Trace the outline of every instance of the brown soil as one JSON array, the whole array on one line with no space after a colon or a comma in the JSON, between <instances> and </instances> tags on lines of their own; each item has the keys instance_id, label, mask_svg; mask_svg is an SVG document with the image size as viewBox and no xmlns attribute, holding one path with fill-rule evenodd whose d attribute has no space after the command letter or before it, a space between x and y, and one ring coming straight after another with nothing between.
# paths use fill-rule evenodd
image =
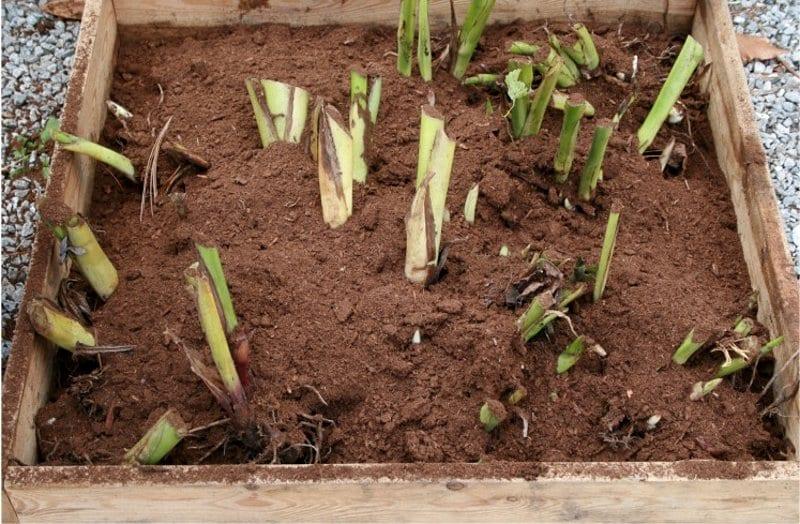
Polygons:
<instances>
[{"instance_id":1,"label":"brown soil","mask_svg":"<svg viewBox=\"0 0 800 524\"><path fill-rule=\"evenodd\" d=\"M43 464L116 463L166 407L175 407L191 426L205 425L225 416L183 357L161 334L167 326L207 354L193 301L184 288L183 270L196 259L192 239L217 242L239 316L253 334L251 403L261 422L297 441L302 414L320 414L336 423L324 428L323 461L333 463L378 462L589 461L780 458L781 443L760 420L756 394L729 379L703 402L688 401L691 384L712 377L718 356L705 356L686 367L671 365L670 354L692 326L705 333L727 328L747 307L750 290L725 179L718 168L700 97L690 88L691 139L685 122L673 132L690 147L686 175L669 179L636 153L631 141L672 62L656 58L679 39L660 34L625 48L634 35L595 26L605 74L576 86L597 109L597 117L611 117L631 87L614 79L616 72L630 73L631 56L638 53L642 93L609 146L600 193L593 208L573 212L559 205L555 190L546 191L561 122L559 113L550 109L540 136L515 142L508 138L501 95L492 95L495 112L485 115L485 91L464 88L443 70L429 84L396 75L393 28L264 26L198 30L128 31L122 38L112 96L136 115L129 139L110 118L104 138L131 158L142 173L154 135L172 115L170 137L198 150L213 164L208 173L184 178L188 215L184 220L166 197L139 222L140 189L104 173L97 177L90 221L122 277L116 295L94 312L93 321L103 344L136 344L134 352L78 362L61 353L58 391L37 418ZM354 215L341 229L331 230L322 222L315 165L300 147L280 143L262 151L243 81L246 77L274 78L307 88L345 110L348 94L347 68L353 64L385 78L368 184L354 191ZM597 305L584 298L571 318L576 331L590 336L607 350L606 359L589 352L565 376L555 374L556 357L572 338L565 321L558 321L553 332L522 345L514 323L519 314L502 304L506 287L526 272L522 251L528 244L571 269L579 258L596 263L611 201L622 209L618 243L605 296ZM444 280L424 290L404 279L404 217L413 196L419 110L431 91L448 122L447 130L459 142L448 200L451 218L443 236L450 246ZM174 463L235 463L253 460L254 454L234 439L222 443L229 431L222 425L185 440L167 460ZM511 39L545 40L535 24L489 28L471 69L502 70L508 57L502 50ZM493 434L483 432L477 412L486 399L498 399L519 385L529 394ZM573 173L565 193L572 196L591 140L592 125L586 120L581 131ZM475 226L466 225L461 212L466 193L475 182L482 184ZM177 167L165 154L158 164L163 182ZM647 431L645 420L656 414L662 417L656 429ZM520 412L530 419L529 437L523 439ZM410 344L415 329L422 332L422 344ZM497 256L504 243L512 252L508 258Z\"/></svg>"}]
</instances>

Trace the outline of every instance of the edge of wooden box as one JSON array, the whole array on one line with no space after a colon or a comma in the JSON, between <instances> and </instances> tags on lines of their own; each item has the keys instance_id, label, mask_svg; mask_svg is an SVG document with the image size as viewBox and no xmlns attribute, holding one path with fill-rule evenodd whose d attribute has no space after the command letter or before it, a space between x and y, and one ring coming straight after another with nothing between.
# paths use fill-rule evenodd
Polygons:
<instances>
[{"instance_id":1,"label":"edge of wooden box","mask_svg":"<svg viewBox=\"0 0 800 524\"><path fill-rule=\"evenodd\" d=\"M15 465L36 463L36 444L32 428L36 408L45 401L52 370L52 349L35 337L25 314L20 314L3 386L3 462L4 502L10 497L17 509L29 507L32 495L44 489L66 509L70 500L60 500L58 494L84 501L83 512L117 501L125 510L133 483L158 487L139 495L155 497L161 487L210 488L229 481L232 493L246 493L254 486L280 490L294 485L294 497L304 492L303 486L346 486L332 495L351 497L353 505L369 503L359 497L375 490L390 497L389 486L402 481L405 492L437 510L438 497L425 495L424 485L444 485L451 507L441 508L445 513L459 511L466 502L450 494L465 491L473 503L488 489L492 493L487 505L503 510L509 501L515 509L518 496L507 494L518 488L527 498L523 509L541 511L546 502L529 493L533 486L557 485L559 503L566 504L588 490L596 497L613 496L602 504L586 499L586 507L613 510L620 502L613 498L631 491L632 501L655 497L657 507L676 509L675 515L691 516L672 507L671 496L692 496L696 490L714 494L703 508L758 508L796 517L798 508L787 501L797 500L797 462L768 462L736 463L693 461L682 463L523 463L515 466L519 476L501 479L503 467L449 464L447 478L462 478L466 491L442 476L442 465L387 465L298 467L212 466L220 482L197 481L209 469L203 466L178 466L154 468L96 467L31 467ZM707 84L735 92L735 100L713 100L708 112L721 123L714 126L717 145L719 159L730 185L751 281L756 288L768 291L759 295L760 318L774 334L781 332L788 338L777 358L787 359L800 344L800 301L771 183L738 56L727 6L722 0L700 0L692 30L707 48L714 64ZM111 77L106 73L116 44L117 21L114 6L131 6L132 0L87 0L62 125L65 129L96 140L102 128ZM60 195L71 208L86 211L91 198L94 163L56 148L53 160L53 177L47 191L49 197ZM36 294L54 295L62 274L56 262L54 244L47 232L39 229L23 306ZM786 405L787 434L797 446L799 399ZM198 511L205 496L190 488L187 511ZM96 490L126 496L112 502L90 499ZM742 484L771 488L757 498ZM796 363L786 371L783 383L799 375ZM577 516L598 515L575 506ZM633 507L631 515L657 517ZM667 491L652 494L649 485L659 485ZM333 480L349 471L358 473L345 480ZM543 513L554 518L567 518L568 513ZM580 493L571 492L568 483L577 483ZM170 500L162 500L159 508L169 507ZM697 467L713 473L704 477ZM381 516L380 507L369 517ZM143 499L137 513L148 505ZM392 511L412 511L404 506ZM408 472L398 478L396 471ZM523 481L533 475L535 482Z\"/></svg>"}]
</instances>

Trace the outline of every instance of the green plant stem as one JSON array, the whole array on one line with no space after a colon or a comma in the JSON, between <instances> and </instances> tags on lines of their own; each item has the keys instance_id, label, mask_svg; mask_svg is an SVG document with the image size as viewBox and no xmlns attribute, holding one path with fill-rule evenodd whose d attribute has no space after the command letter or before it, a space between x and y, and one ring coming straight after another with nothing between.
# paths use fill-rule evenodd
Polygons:
<instances>
[{"instance_id":1,"label":"green plant stem","mask_svg":"<svg viewBox=\"0 0 800 524\"><path fill-rule=\"evenodd\" d=\"M233 304L232 299L224 273L218 249L214 246L205 246L196 242L195 246L199 256L203 269L210 277L214 287L215 296L221 307L225 324L225 330L228 335L232 334L238 325L238 319Z\"/></svg>"},{"instance_id":2,"label":"green plant stem","mask_svg":"<svg viewBox=\"0 0 800 524\"><path fill-rule=\"evenodd\" d=\"M456 78L461 79L465 74L479 40L483 32L495 3L495 0L472 0L469 7L466 17L459 32L458 39L458 48L451 72Z\"/></svg>"},{"instance_id":3,"label":"green plant stem","mask_svg":"<svg viewBox=\"0 0 800 524\"><path fill-rule=\"evenodd\" d=\"M577 140L580 127L580 123L585 109L585 102L582 96L578 95L570 95L567 101L564 113L558 148L554 161L555 179L557 183L564 183L567 179L570 173L574 157L574 151Z\"/></svg>"},{"instance_id":4,"label":"green plant stem","mask_svg":"<svg viewBox=\"0 0 800 524\"><path fill-rule=\"evenodd\" d=\"M533 95L524 128L523 136L532 136L539 133L549 101L555 89L559 73L564 61L560 57L555 56L544 74L541 82L535 91Z\"/></svg>"},{"instance_id":5,"label":"green plant stem","mask_svg":"<svg viewBox=\"0 0 800 524\"><path fill-rule=\"evenodd\" d=\"M267 105L279 139L292 143L299 143L301 139L307 117L310 94L304 89L273 80L261 80L266 99Z\"/></svg>"},{"instance_id":6,"label":"green plant stem","mask_svg":"<svg viewBox=\"0 0 800 524\"><path fill-rule=\"evenodd\" d=\"M690 396L690 400L694 401L698 401L713 391L722 382L723 378L716 378L705 382L698 382L694 384L692 392Z\"/></svg>"},{"instance_id":7,"label":"green plant stem","mask_svg":"<svg viewBox=\"0 0 800 524\"><path fill-rule=\"evenodd\" d=\"M548 41L551 47L562 59L564 68L566 68L570 76L575 79L580 79L580 72L576 64L566 51L555 34L550 34L548 37Z\"/></svg>"},{"instance_id":8,"label":"green plant stem","mask_svg":"<svg viewBox=\"0 0 800 524\"><path fill-rule=\"evenodd\" d=\"M695 353L703 346L703 342L697 342L693 341L694 331L693 327L675 351L672 357L673 362L679 365L685 364L691 357Z\"/></svg>"},{"instance_id":9,"label":"green plant stem","mask_svg":"<svg viewBox=\"0 0 800 524\"><path fill-rule=\"evenodd\" d=\"M512 54L520 55L525 56L533 56L539 51L540 47L537 45L522 41L514 41L509 45L508 52Z\"/></svg>"},{"instance_id":10,"label":"green plant stem","mask_svg":"<svg viewBox=\"0 0 800 524\"><path fill-rule=\"evenodd\" d=\"M486 432L490 432L497 428L507 417L507 411L501 402L492 399L486 401L481 408L479 414L480 421L483 425Z\"/></svg>"},{"instance_id":11,"label":"green plant stem","mask_svg":"<svg viewBox=\"0 0 800 524\"><path fill-rule=\"evenodd\" d=\"M95 236L86 222L80 215L72 215L64 225L69 242L71 255L78 269L100 298L107 300L114 292L118 285L118 275L115 268L97 241Z\"/></svg>"},{"instance_id":12,"label":"green plant stem","mask_svg":"<svg viewBox=\"0 0 800 524\"><path fill-rule=\"evenodd\" d=\"M592 194L603 174L603 163L606 149L614 128L613 121L606 119L598 121L594 130L593 138L589 153L580 178L578 193L579 198L586 201L591 200Z\"/></svg>"},{"instance_id":13,"label":"green plant stem","mask_svg":"<svg viewBox=\"0 0 800 524\"><path fill-rule=\"evenodd\" d=\"M550 102L550 107L563 111L565 110L567 101L570 95L556 90L553 93ZM588 100L584 100L585 105L584 116L589 117L593 117L596 113L596 109Z\"/></svg>"},{"instance_id":14,"label":"green plant stem","mask_svg":"<svg viewBox=\"0 0 800 524\"><path fill-rule=\"evenodd\" d=\"M433 106L424 105L421 110L418 156L418 166L415 186L419 188L427 173L428 163L430 159L434 142L439 131L444 129L444 118Z\"/></svg>"},{"instance_id":15,"label":"green plant stem","mask_svg":"<svg viewBox=\"0 0 800 524\"><path fill-rule=\"evenodd\" d=\"M51 140L59 143L63 149L88 156L98 161L106 164L116 169L122 173L133 182L138 182L134 167L130 160L122 154L88 140L60 130L58 119L51 117L47 122L40 136L41 142L45 143Z\"/></svg>"},{"instance_id":16,"label":"green plant stem","mask_svg":"<svg viewBox=\"0 0 800 524\"><path fill-rule=\"evenodd\" d=\"M130 464L152 465L157 464L189 433L189 428L175 409L169 409L125 455L125 461Z\"/></svg>"},{"instance_id":17,"label":"green plant stem","mask_svg":"<svg viewBox=\"0 0 800 524\"><path fill-rule=\"evenodd\" d=\"M580 358L584 350L584 337L582 334L572 341L558 357L557 362L556 370L558 374L562 374L569 370Z\"/></svg>"},{"instance_id":18,"label":"green plant stem","mask_svg":"<svg viewBox=\"0 0 800 524\"><path fill-rule=\"evenodd\" d=\"M593 301L597 302L603 295L606 285L610 268L611 261L615 246L619 223L619 219L620 213L612 207L609 215L595 281L593 297Z\"/></svg>"},{"instance_id":19,"label":"green plant stem","mask_svg":"<svg viewBox=\"0 0 800 524\"><path fill-rule=\"evenodd\" d=\"M587 69L592 70L596 69L599 65L599 56L590 32L588 30L583 24L578 23L573 25L573 29L576 33L578 37L578 41L575 47L579 49L584 59L582 65L585 65Z\"/></svg>"},{"instance_id":20,"label":"green plant stem","mask_svg":"<svg viewBox=\"0 0 800 524\"><path fill-rule=\"evenodd\" d=\"M418 43L417 56L420 75L424 81L429 82L432 78L432 63L430 39L430 31L428 11L429 4L429 0L418 0Z\"/></svg>"},{"instance_id":21,"label":"green plant stem","mask_svg":"<svg viewBox=\"0 0 800 524\"><path fill-rule=\"evenodd\" d=\"M371 123L375 125L378 117L382 92L382 78L379 76L371 78L368 97L368 107Z\"/></svg>"},{"instance_id":22,"label":"green plant stem","mask_svg":"<svg viewBox=\"0 0 800 524\"><path fill-rule=\"evenodd\" d=\"M94 332L63 312L54 304L43 298L33 298L27 306L28 317L35 331L40 335L58 347L74 352L78 346L93 347L97 345Z\"/></svg>"},{"instance_id":23,"label":"green plant stem","mask_svg":"<svg viewBox=\"0 0 800 524\"><path fill-rule=\"evenodd\" d=\"M366 157L366 146L367 136L372 123L368 108L367 90L368 86L366 73L353 68L350 72L350 111L349 116L350 132L352 140L352 175L354 182L365 183L367 178L368 168Z\"/></svg>"},{"instance_id":24,"label":"green plant stem","mask_svg":"<svg viewBox=\"0 0 800 524\"><path fill-rule=\"evenodd\" d=\"M675 105L698 65L702 62L704 54L702 46L689 34L670 72L645 120L637 132L638 146L639 153L643 153L652 143L671 109Z\"/></svg>"},{"instance_id":25,"label":"green plant stem","mask_svg":"<svg viewBox=\"0 0 800 524\"><path fill-rule=\"evenodd\" d=\"M509 118L511 125L511 130L513 138L519 138L523 135L527 118L531 107L530 90L533 79L533 65L529 62L510 61L509 64L509 71L518 69L520 71L518 80L524 84L526 88L524 93L520 93L516 98L512 100L513 104L509 113Z\"/></svg>"},{"instance_id":26,"label":"green plant stem","mask_svg":"<svg viewBox=\"0 0 800 524\"><path fill-rule=\"evenodd\" d=\"M463 85L468 86L480 86L482 87L498 85L503 79L503 75L486 73L476 75L464 78Z\"/></svg>"},{"instance_id":27,"label":"green plant stem","mask_svg":"<svg viewBox=\"0 0 800 524\"><path fill-rule=\"evenodd\" d=\"M211 351L212 357L223 384L231 399L231 404L235 412L241 412L241 408L247 406L244 390L231 353L223 323L222 315L220 312L222 308L217 299L215 291L208 274L198 263L193 263L184 273L188 288L192 293L195 299L201 326Z\"/></svg>"},{"instance_id":28,"label":"green plant stem","mask_svg":"<svg viewBox=\"0 0 800 524\"><path fill-rule=\"evenodd\" d=\"M400 74L404 76L411 76L412 70L413 48L415 29L416 0L401 0L399 21L397 35L397 69Z\"/></svg>"},{"instance_id":29,"label":"green plant stem","mask_svg":"<svg viewBox=\"0 0 800 524\"><path fill-rule=\"evenodd\" d=\"M266 104L266 97L264 94L262 85L258 79L246 79L245 84L254 114L261 142L263 148L267 148L271 144L278 141L277 133L268 108Z\"/></svg>"}]
</instances>

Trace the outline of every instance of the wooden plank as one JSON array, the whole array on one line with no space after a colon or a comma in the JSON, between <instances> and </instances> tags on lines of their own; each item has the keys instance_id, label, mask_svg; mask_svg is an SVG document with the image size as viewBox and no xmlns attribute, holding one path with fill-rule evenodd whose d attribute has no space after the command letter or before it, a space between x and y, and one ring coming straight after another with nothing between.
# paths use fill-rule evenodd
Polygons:
<instances>
[{"instance_id":1,"label":"wooden plank","mask_svg":"<svg viewBox=\"0 0 800 524\"><path fill-rule=\"evenodd\" d=\"M19 522L19 520L15 510L11 503L9 498L5 490L3 490L2 495L2 523L5 524L15 523Z\"/></svg>"},{"instance_id":2,"label":"wooden plank","mask_svg":"<svg viewBox=\"0 0 800 524\"><path fill-rule=\"evenodd\" d=\"M316 25L336 23L371 23L393 25L397 23L398 0L273 0L249 3L264 6L246 10L240 8L241 0L114 0L120 25L162 24L192 26L208 26L240 23L253 24L271 22L295 25ZM604 23L640 19L666 24L670 29L688 31L697 0L644 0L634 3L623 0L568 1L560 0L498 0L492 15L493 22L510 22L516 19L553 19L564 20L571 16L577 19ZM431 24L441 27L450 21L449 0L431 0L429 9ZM454 0L459 19L462 19L470 0Z\"/></svg>"},{"instance_id":3,"label":"wooden plank","mask_svg":"<svg viewBox=\"0 0 800 524\"><path fill-rule=\"evenodd\" d=\"M74 66L68 87L64 112L61 124L64 129L94 141L99 137L106 115L105 101L108 96L112 78L117 32L112 0L88 0L86 4L76 49ZM34 424L34 417L39 408L46 402L51 381L54 351L40 337L35 337L26 316L22 314L19 319L13 343L14 348L8 364L8 370L3 386L4 465L10 458L25 464L34 464L37 459L37 445ZM48 197L60 199L74 210L87 213L91 198L94 175L94 161L84 156L74 155L57 146L53 158L51 179L48 186ZM24 311L29 300L38 294L54 298L65 270L58 261L56 245L45 228L41 228L36 241L26 293L20 310Z\"/></svg>"},{"instance_id":4,"label":"wooden plank","mask_svg":"<svg viewBox=\"0 0 800 524\"><path fill-rule=\"evenodd\" d=\"M699 4L692 32L706 50L706 61L711 63L705 86L709 96L708 113L719 163L726 176L737 218L739 233L752 286L758 293L759 321L768 327L772 336L784 335L785 343L774 351L778 370L800 347L800 289L797 284L763 149L761 144L727 3L723 0L706 0ZM781 420L795 449L800 449L800 394L782 406ZM796 358L777 379L774 391L778 392L800 380L800 366Z\"/></svg>"},{"instance_id":5,"label":"wooden plank","mask_svg":"<svg viewBox=\"0 0 800 524\"><path fill-rule=\"evenodd\" d=\"M215 467L180 466L155 468L95 467L68 467L14 468L8 490L21 522L124 520L151 521L289 521L357 521L384 522L404 520L423 521L441 519L465 522L560 522L565 521L706 522L797 522L800 517L800 472L798 463L724 463L709 461L674 463L552 463L527 465L531 473L539 471L537 479L470 479L492 465L450 465L464 475L445 478L432 472L444 465L407 465L405 470L418 472L391 479L386 477L387 465L326 466L325 480L318 480L322 468L311 466L263 466ZM691 473L708 468L721 478L703 478Z\"/></svg>"}]
</instances>

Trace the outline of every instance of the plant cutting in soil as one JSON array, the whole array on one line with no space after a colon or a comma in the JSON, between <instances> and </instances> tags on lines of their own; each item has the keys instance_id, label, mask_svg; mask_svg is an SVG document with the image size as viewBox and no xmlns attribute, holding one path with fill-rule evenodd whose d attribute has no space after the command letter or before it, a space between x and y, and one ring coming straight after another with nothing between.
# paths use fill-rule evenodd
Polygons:
<instances>
[{"instance_id":1,"label":"plant cutting in soil","mask_svg":"<svg viewBox=\"0 0 800 524\"><path fill-rule=\"evenodd\" d=\"M104 294L79 263L82 245L68 238L63 258L86 285L62 286L71 303L31 302L66 328L63 338L38 330L65 349L102 343L125 345L127 352L80 355L58 352L58 389L36 418L42 464L457 462L590 460L777 459L786 451L763 390L773 369L769 354L780 341L768 341L754 316L733 210L714 153L702 97L691 73L659 97L674 60L660 56L678 40L625 27L488 25L493 2L474 2L455 38L424 23L427 2L402 2L399 29L357 26L291 28L279 25L195 30L124 28L111 97L133 117L107 120L101 141L145 173L157 134L166 127L163 151L154 168L153 213L139 219L142 187L99 170L87 227L118 276L114 290ZM659 163L636 150L648 140L660 148L674 138L685 143L688 158L680 175L662 173ZM57 232L66 218L55 186L42 212ZM654 103L659 107L652 139L635 140ZM660 117L679 100L687 110L677 123Z\"/></svg>"}]
</instances>

